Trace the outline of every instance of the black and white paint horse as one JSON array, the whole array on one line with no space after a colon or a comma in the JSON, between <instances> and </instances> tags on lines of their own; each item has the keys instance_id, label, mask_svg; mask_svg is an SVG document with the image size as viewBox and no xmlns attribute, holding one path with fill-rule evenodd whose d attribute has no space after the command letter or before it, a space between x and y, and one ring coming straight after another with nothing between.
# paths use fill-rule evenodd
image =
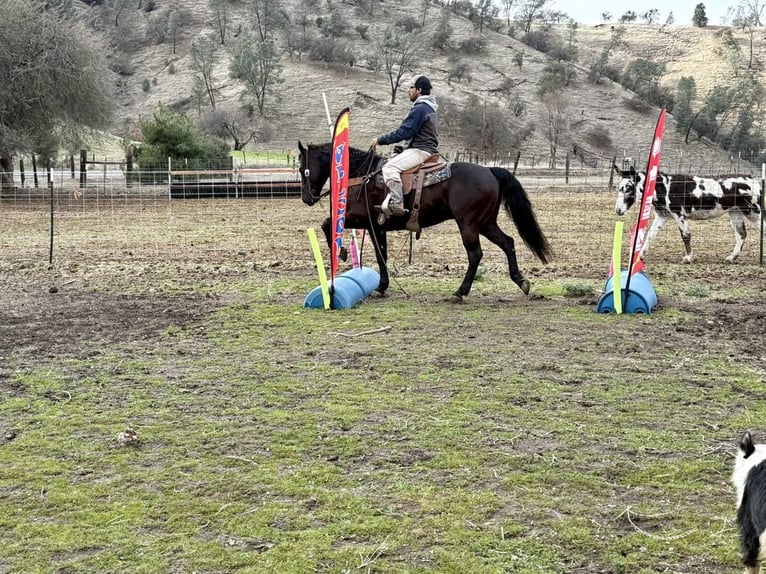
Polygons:
<instances>
[{"instance_id":1,"label":"black and white paint horse","mask_svg":"<svg viewBox=\"0 0 766 574\"><path fill-rule=\"evenodd\" d=\"M766 557L766 445L754 444L750 432L745 432L739 443L734 468L731 479L737 493L737 522L739 527L742 561L748 574L758 574L761 570L761 564Z\"/></svg>"},{"instance_id":2,"label":"black and white paint horse","mask_svg":"<svg viewBox=\"0 0 766 574\"><path fill-rule=\"evenodd\" d=\"M759 204L761 189L760 181L750 176L729 175L712 178L684 175L660 173L657 179L653 204L655 215L641 252L641 258L647 251L650 244L669 219L673 219L678 227L685 247L684 263L692 263L691 233L689 220L702 220L716 218L728 212L735 237L735 244L732 252L725 260L733 263L740 254L747 232L748 221L760 232L761 210ZM618 215L622 215L635 203L641 200L647 173L637 171L632 167L625 172L614 165L614 169L620 176L617 186L618 193L615 208Z\"/></svg>"}]
</instances>

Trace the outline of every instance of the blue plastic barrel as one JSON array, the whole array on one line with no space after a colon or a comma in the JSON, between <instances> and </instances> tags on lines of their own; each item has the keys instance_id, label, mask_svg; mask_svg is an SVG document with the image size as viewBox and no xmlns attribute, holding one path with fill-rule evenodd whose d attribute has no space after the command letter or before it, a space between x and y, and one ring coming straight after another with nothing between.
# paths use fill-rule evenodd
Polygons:
<instances>
[{"instance_id":1,"label":"blue plastic barrel","mask_svg":"<svg viewBox=\"0 0 766 574\"><path fill-rule=\"evenodd\" d=\"M360 267L349 270L335 278L332 299L332 309L346 309L351 308L357 303L368 296L378 287L380 279L378 272L368 267ZM324 301L322 295L321 286L317 286L309 292L304 301L303 308L324 308Z\"/></svg>"},{"instance_id":2,"label":"blue plastic barrel","mask_svg":"<svg viewBox=\"0 0 766 574\"><path fill-rule=\"evenodd\" d=\"M629 291L625 291L628 275L628 270L622 270L620 275L623 313L628 314L634 314L639 313L650 314L657 304L657 295L650 281L643 272L635 273L630 280ZM597 311L601 313L608 313L615 312L613 286L613 276L607 280L604 289L604 293L600 298L597 305Z\"/></svg>"}]
</instances>

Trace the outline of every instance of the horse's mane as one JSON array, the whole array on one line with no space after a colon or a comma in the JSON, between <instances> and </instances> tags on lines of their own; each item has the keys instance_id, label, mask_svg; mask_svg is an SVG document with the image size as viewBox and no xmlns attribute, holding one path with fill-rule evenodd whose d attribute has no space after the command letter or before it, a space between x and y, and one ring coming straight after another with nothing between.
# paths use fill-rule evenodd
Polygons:
<instances>
[{"instance_id":1,"label":"horse's mane","mask_svg":"<svg viewBox=\"0 0 766 574\"><path fill-rule=\"evenodd\" d=\"M363 150L349 146L349 172L350 177L358 177L372 172L377 164L381 157L371 150ZM332 161L332 144L330 142L315 146L327 155L328 161Z\"/></svg>"}]
</instances>

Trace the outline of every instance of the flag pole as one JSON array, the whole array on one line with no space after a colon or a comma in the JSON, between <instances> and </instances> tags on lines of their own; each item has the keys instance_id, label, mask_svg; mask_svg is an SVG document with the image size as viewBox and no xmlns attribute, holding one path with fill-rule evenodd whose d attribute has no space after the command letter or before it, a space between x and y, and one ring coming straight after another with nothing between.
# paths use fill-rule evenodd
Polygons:
<instances>
[{"instance_id":1,"label":"flag pole","mask_svg":"<svg viewBox=\"0 0 766 574\"><path fill-rule=\"evenodd\" d=\"M332 122L328 104L327 102L326 95L323 91L322 96L326 113L327 120L328 124L328 127L330 131L330 136L332 139L333 133L333 127L334 127Z\"/></svg>"},{"instance_id":2,"label":"flag pole","mask_svg":"<svg viewBox=\"0 0 766 574\"><path fill-rule=\"evenodd\" d=\"M330 133L330 139L331 145L334 138L334 129L325 92L322 92L322 97L326 114L328 128ZM332 248L330 257L331 255L330 267L331 275L329 288L330 304L330 308L333 308L334 296L334 275L333 271L334 267L334 263L332 260ZM333 204L333 195L331 192L330 197L330 209L331 219L335 208Z\"/></svg>"}]
</instances>

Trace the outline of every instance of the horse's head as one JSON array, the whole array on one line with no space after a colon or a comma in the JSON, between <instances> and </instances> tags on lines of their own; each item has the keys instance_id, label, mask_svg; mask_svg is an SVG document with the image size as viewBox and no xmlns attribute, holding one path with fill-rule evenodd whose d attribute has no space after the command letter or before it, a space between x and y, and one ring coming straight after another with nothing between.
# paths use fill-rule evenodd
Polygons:
<instances>
[{"instance_id":1,"label":"horse's head","mask_svg":"<svg viewBox=\"0 0 766 574\"><path fill-rule=\"evenodd\" d=\"M301 180L301 193L302 201L310 206L316 203L323 195L322 190L330 175L330 168L331 160L329 152L329 148L325 150L325 146L320 146L309 144L305 148L299 140L298 144L299 152L299 169Z\"/></svg>"},{"instance_id":2,"label":"horse's head","mask_svg":"<svg viewBox=\"0 0 766 574\"><path fill-rule=\"evenodd\" d=\"M618 215L624 215L637 200L637 199L643 191L645 176L645 172L637 172L632 165L628 171L620 170L616 165L612 165L614 169L620 177L617 183L617 198L615 206L615 210Z\"/></svg>"}]
</instances>

